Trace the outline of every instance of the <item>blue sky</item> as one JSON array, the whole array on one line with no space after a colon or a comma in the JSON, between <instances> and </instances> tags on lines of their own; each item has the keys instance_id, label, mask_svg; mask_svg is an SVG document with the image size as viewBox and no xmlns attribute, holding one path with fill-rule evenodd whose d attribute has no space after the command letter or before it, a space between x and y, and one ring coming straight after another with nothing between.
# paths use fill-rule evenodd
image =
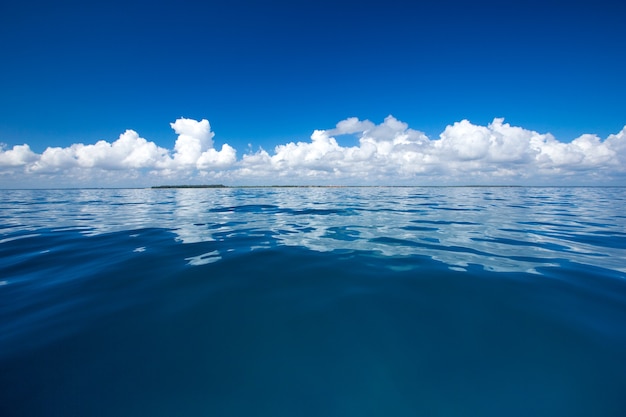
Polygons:
<instances>
[{"instance_id":1,"label":"blue sky","mask_svg":"<svg viewBox=\"0 0 626 417\"><path fill-rule=\"evenodd\" d=\"M315 1L269 1L183 2L108 2L42 1L2 2L0 9L0 92L0 139L5 152L25 143L38 156L49 147L68 147L75 143L94 144L100 139L113 143L127 128L172 153L178 136L169 125L178 119L209 120L216 150L226 143L237 151L236 161L246 153L263 149L273 156L274 147L309 140L314 129L333 129L337 123L350 117L381 124L389 114L435 141L446 128L465 119L477 126L488 126L496 118L529 131L552 135L565 144L586 133L598 135L601 140L620 132L626 123L626 53L626 31L622 30L626 6L614 1L469 2L451 1L411 4L405 1L365 2ZM352 137L337 137L340 146L356 146L366 133L361 131ZM0 180L5 183L24 176L15 162Z\"/></svg>"}]
</instances>

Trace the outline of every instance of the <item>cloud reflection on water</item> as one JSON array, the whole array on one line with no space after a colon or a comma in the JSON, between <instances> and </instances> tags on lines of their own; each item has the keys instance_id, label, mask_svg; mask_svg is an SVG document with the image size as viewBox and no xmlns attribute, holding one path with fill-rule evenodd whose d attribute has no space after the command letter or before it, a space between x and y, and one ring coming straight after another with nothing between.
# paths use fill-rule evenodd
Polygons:
<instances>
[{"instance_id":1,"label":"cloud reflection on water","mask_svg":"<svg viewBox=\"0 0 626 417\"><path fill-rule=\"evenodd\" d=\"M475 264L493 271L518 272L536 272L538 267L555 266L567 261L625 272L626 245L625 218L621 213L626 201L626 190L622 188L535 188L435 187L377 188L267 188L86 190L6 191L2 199L4 232L0 237L2 242L27 237L40 229L73 230L88 236L128 231L130 236L145 228L167 229L175 235L175 239L185 245L213 243L210 249L185 259L194 266L220 260L229 253L287 246L303 247L317 252L344 251L370 252L387 257L427 256L459 271ZM33 201L33 193L38 193L37 204L21 204L22 201ZM149 244L136 253L150 251Z\"/></svg>"}]
</instances>

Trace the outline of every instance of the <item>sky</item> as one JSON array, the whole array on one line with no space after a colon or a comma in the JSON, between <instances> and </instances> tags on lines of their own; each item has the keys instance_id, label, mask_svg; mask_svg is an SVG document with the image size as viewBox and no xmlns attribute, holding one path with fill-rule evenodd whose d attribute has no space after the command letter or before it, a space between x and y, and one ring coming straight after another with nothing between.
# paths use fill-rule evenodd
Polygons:
<instances>
[{"instance_id":1,"label":"sky","mask_svg":"<svg viewBox=\"0 0 626 417\"><path fill-rule=\"evenodd\" d=\"M626 32L623 28L626 5L615 1L440 1L434 2L380 1L223 1L34 1L0 2L0 188L65 187L111 187L217 183L229 185L313 184L330 185L626 185Z\"/></svg>"}]
</instances>

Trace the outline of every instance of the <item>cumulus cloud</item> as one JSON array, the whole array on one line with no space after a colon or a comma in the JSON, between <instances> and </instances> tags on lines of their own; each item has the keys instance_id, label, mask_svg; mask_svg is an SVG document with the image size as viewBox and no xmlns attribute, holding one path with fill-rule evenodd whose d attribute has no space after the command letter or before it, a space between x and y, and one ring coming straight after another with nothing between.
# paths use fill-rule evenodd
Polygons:
<instances>
[{"instance_id":1,"label":"cumulus cloud","mask_svg":"<svg viewBox=\"0 0 626 417\"><path fill-rule=\"evenodd\" d=\"M604 141L594 135L584 135L569 143L558 142L551 134L543 134L504 123L504 119L497 118L487 126L478 126L465 119L447 126L437 139L430 139L422 132L412 129L392 116L388 116L381 124L350 118L340 122L332 129L314 131L309 142L293 142L277 146L272 155L263 150L254 154L245 155L239 164L246 175L252 172L269 173L288 178L335 180L364 184L376 183L393 184L501 184L558 184L573 177L581 183L589 182L588 171L594 171L594 180L611 182L624 173L624 159L626 155L626 129ZM335 137L351 133L358 137L358 146L345 147L340 145Z\"/></svg>"},{"instance_id":2,"label":"cumulus cloud","mask_svg":"<svg viewBox=\"0 0 626 417\"><path fill-rule=\"evenodd\" d=\"M178 136L171 151L141 137L136 131L128 130L112 143L103 140L93 144L75 144L69 147L50 147L40 154L33 152L27 144L0 148L0 173L17 178L70 178L96 185L107 178L117 178L117 185L126 178L137 184L150 185L166 181L201 182L212 180L235 184L418 184L619 184L626 175L626 128L604 140L593 134L585 134L569 142L560 142L554 136L510 125L498 117L486 126L476 125L465 119L446 127L438 138L432 139L390 115L379 124L353 117L340 121L333 128L313 131L309 141L290 142L277 145L270 153L262 148L255 152L248 151L238 160L236 148L224 143L218 151L214 145L214 134L208 120L179 119L169 125ZM346 134L356 139L350 146L341 145Z\"/></svg>"},{"instance_id":3,"label":"cumulus cloud","mask_svg":"<svg viewBox=\"0 0 626 417\"><path fill-rule=\"evenodd\" d=\"M236 150L228 144L224 144L219 152L212 148L207 150L200 155L196 162L197 168L201 170L207 169L228 167L235 163L236 159Z\"/></svg>"},{"instance_id":4,"label":"cumulus cloud","mask_svg":"<svg viewBox=\"0 0 626 417\"><path fill-rule=\"evenodd\" d=\"M61 172L76 168L110 170L122 170L146 168L166 164L169 157L166 149L159 147L154 143L142 138L134 130L128 130L112 143L102 140L93 145L75 144L67 148L53 147L47 148L41 155L34 159L28 170L32 172L48 173Z\"/></svg>"},{"instance_id":5,"label":"cumulus cloud","mask_svg":"<svg viewBox=\"0 0 626 417\"><path fill-rule=\"evenodd\" d=\"M12 149L4 151L4 146L0 146L0 167L13 167L22 166L35 161L39 158L35 153L31 151L29 145L25 144L23 145L15 145Z\"/></svg>"},{"instance_id":6,"label":"cumulus cloud","mask_svg":"<svg viewBox=\"0 0 626 417\"><path fill-rule=\"evenodd\" d=\"M178 166L191 166L195 165L203 153L213 147L213 140L214 133L210 131L210 125L208 120L204 119L199 122L191 119L181 118L169 124L179 136L175 144L174 164Z\"/></svg>"}]
</instances>

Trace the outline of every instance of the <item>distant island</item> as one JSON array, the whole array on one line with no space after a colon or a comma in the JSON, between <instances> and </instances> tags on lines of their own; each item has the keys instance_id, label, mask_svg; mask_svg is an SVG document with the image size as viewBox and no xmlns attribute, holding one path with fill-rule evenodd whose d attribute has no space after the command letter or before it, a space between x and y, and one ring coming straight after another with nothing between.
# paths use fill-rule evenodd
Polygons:
<instances>
[{"instance_id":1,"label":"distant island","mask_svg":"<svg viewBox=\"0 0 626 417\"><path fill-rule=\"evenodd\" d=\"M184 188L228 188L224 185L220 184L210 184L206 185L165 185L153 186L150 188L157 189L163 189Z\"/></svg>"},{"instance_id":2,"label":"distant island","mask_svg":"<svg viewBox=\"0 0 626 417\"><path fill-rule=\"evenodd\" d=\"M199 185L165 185L151 186L150 189L193 189L216 188L412 188L416 187L425 188L508 188L524 187L519 185L445 185L441 186L437 185L239 185L229 186L221 184L203 184ZM558 186L537 186L541 188L560 187Z\"/></svg>"},{"instance_id":3,"label":"distant island","mask_svg":"<svg viewBox=\"0 0 626 417\"><path fill-rule=\"evenodd\" d=\"M152 186L151 189L176 189L183 188L187 189L196 188L327 188L350 187L369 187L367 186L352 186L330 185L278 185L260 186L256 185L250 186L251 185L228 186L220 184L206 184L204 185L166 185Z\"/></svg>"}]
</instances>

